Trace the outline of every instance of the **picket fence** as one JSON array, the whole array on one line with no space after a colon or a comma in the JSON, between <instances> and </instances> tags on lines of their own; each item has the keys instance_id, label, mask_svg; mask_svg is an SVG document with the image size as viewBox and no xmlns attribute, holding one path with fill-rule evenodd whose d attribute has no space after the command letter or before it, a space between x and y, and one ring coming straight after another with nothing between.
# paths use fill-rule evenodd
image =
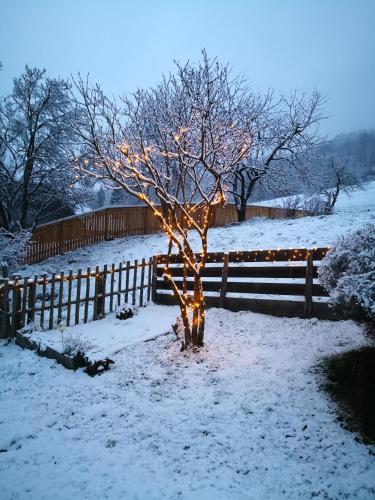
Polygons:
<instances>
[{"instance_id":1,"label":"picket fence","mask_svg":"<svg viewBox=\"0 0 375 500\"><path fill-rule=\"evenodd\" d=\"M35 328L42 330L51 330L63 321L69 326L103 318L107 312L111 312L123 303L142 306L150 300L151 294L152 272L152 259L115 264L81 270L80 268L76 274L71 269L67 274L63 272L29 278L21 278L15 275L10 279L0 279L0 339L16 335L17 330L33 322Z\"/></svg>"},{"instance_id":2,"label":"picket fence","mask_svg":"<svg viewBox=\"0 0 375 500\"><path fill-rule=\"evenodd\" d=\"M103 318L108 313L124 303L142 306L151 300L158 304L170 305L178 303L162 277L166 256L159 255L146 259L83 270L55 273L50 276L27 278L14 277L0 280L0 338L15 336L17 330L32 322L40 331L54 329L61 320L68 326ZM329 248L300 249L243 251L208 253L207 264L202 274L207 307L222 307L233 311L246 310L279 316L300 317L316 316L321 319L339 319L330 306L327 292L318 281L317 267ZM174 276L178 285L182 285L182 265L179 255L173 255L168 272ZM188 290L194 289L191 275L188 284Z\"/></svg>"}]
</instances>

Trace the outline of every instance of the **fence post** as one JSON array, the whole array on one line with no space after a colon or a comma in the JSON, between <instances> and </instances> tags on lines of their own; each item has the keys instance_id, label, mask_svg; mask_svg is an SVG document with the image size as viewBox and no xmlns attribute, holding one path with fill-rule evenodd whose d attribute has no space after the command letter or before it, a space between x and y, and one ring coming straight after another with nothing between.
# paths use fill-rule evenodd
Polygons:
<instances>
[{"instance_id":1,"label":"fence post","mask_svg":"<svg viewBox=\"0 0 375 500\"><path fill-rule=\"evenodd\" d=\"M153 256L152 263L152 289L151 298L152 302L156 303L157 289L157 265L158 261L157 256Z\"/></svg>"},{"instance_id":2,"label":"fence post","mask_svg":"<svg viewBox=\"0 0 375 500\"><path fill-rule=\"evenodd\" d=\"M7 338L10 333L9 307L9 296L8 298L9 290L9 279L2 279L0 282L0 310L1 314L0 323L0 338Z\"/></svg>"},{"instance_id":3,"label":"fence post","mask_svg":"<svg viewBox=\"0 0 375 500\"><path fill-rule=\"evenodd\" d=\"M222 273L222 277L220 293L219 305L220 309L225 307L225 302L227 287L228 274L229 260L229 254L227 251L225 254L224 252L224 257Z\"/></svg>"},{"instance_id":4,"label":"fence post","mask_svg":"<svg viewBox=\"0 0 375 500\"><path fill-rule=\"evenodd\" d=\"M99 272L99 268L97 265L96 269L95 280L95 309L94 307L95 313L95 318L93 319L99 319L104 316L104 297L103 276L103 272Z\"/></svg>"},{"instance_id":5,"label":"fence post","mask_svg":"<svg viewBox=\"0 0 375 500\"><path fill-rule=\"evenodd\" d=\"M13 337L16 336L17 330L21 328L21 290L19 284L19 275L13 275L13 280L12 288L13 292L12 297L13 298L12 302L12 316L11 333Z\"/></svg>"},{"instance_id":6,"label":"fence post","mask_svg":"<svg viewBox=\"0 0 375 500\"><path fill-rule=\"evenodd\" d=\"M312 307L313 303L312 300L313 278L313 254L308 251L307 260L306 272L305 287L305 318L312 318Z\"/></svg>"}]
</instances>

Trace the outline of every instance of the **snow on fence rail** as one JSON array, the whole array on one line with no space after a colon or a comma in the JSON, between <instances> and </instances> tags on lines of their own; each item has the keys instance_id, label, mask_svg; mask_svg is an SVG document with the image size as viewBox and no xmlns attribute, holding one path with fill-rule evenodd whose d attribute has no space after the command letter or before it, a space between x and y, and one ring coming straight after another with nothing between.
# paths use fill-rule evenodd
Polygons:
<instances>
[{"instance_id":1,"label":"snow on fence rail","mask_svg":"<svg viewBox=\"0 0 375 500\"><path fill-rule=\"evenodd\" d=\"M335 319L336 315L329 306L328 293L317 281L317 268L320 261L325 255L329 248L316 248L310 249L268 250L207 253L207 264L202 274L206 306L223 307L232 311L247 310L280 316L299 317L310 317L315 316L322 319ZM177 301L162 277L166 260L166 255L159 255L153 262L153 288L152 300L159 304L175 304ZM176 280L180 290L182 285L182 262L179 256L173 255L170 260L168 271ZM191 279L188 283L188 290L193 290L194 283Z\"/></svg>"},{"instance_id":2,"label":"snow on fence rail","mask_svg":"<svg viewBox=\"0 0 375 500\"><path fill-rule=\"evenodd\" d=\"M26 325L33 322L36 328L43 330L53 329L60 320L64 320L67 326L102 318L108 312L112 311L124 302L142 306L145 302L150 300L151 292L152 260L142 259L141 263L137 260L123 264L91 268L79 269L77 273L70 271L66 274L63 272L29 278L20 278L15 275L10 279L0 279L0 339L16 335L16 331Z\"/></svg>"},{"instance_id":3,"label":"snow on fence rail","mask_svg":"<svg viewBox=\"0 0 375 500\"><path fill-rule=\"evenodd\" d=\"M144 259L117 265L89 268L85 271L55 273L32 278L19 278L15 275L10 279L0 279L0 339L16 335L17 330L32 322L39 329L53 329L60 320L64 320L68 326L102 318L124 302L142 306L151 299L155 303L168 305L177 303L163 277L166 255L159 255L148 260ZM333 319L338 316L330 309L326 290L316 281L318 264L329 248L305 249L267 250L207 253L207 266L202 273L205 296L207 306L222 307L233 311L248 310L280 316L317 317L323 319ZM168 272L177 279L177 285L182 283L182 271L181 258L177 255L172 255ZM188 289L193 290L193 282L188 280Z\"/></svg>"},{"instance_id":4,"label":"snow on fence rail","mask_svg":"<svg viewBox=\"0 0 375 500\"><path fill-rule=\"evenodd\" d=\"M56 255L98 242L127 236L149 234L155 233L160 231L159 221L147 206L117 206L98 210L77 216L68 217L60 220L38 226L34 231L31 240L32 241L27 250L26 263L35 263ZM237 221L236 205L228 204L224 207L214 207L211 223L211 227L223 226ZM248 205L246 211L246 219L256 217L285 218L287 214L287 209L271 207ZM304 216L304 212L300 210L296 212L296 216Z\"/></svg>"}]
</instances>

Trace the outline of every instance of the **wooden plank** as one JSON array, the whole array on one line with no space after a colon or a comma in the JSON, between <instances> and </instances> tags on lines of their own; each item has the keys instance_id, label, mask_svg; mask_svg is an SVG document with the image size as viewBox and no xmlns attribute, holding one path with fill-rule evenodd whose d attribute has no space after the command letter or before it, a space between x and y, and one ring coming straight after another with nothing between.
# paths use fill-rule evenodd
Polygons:
<instances>
[{"instance_id":1,"label":"wooden plank","mask_svg":"<svg viewBox=\"0 0 375 500\"><path fill-rule=\"evenodd\" d=\"M12 337L15 337L17 331L20 327L21 322L20 320L21 294L19 283L19 278L16 274L13 278L11 287L12 289L12 298L11 333Z\"/></svg>"},{"instance_id":2,"label":"wooden plank","mask_svg":"<svg viewBox=\"0 0 375 500\"><path fill-rule=\"evenodd\" d=\"M225 293L263 294L274 295L286 295L305 296L305 283L272 283L236 281L231 281L227 280ZM221 290L222 284L218 281L203 281L203 287L204 291L217 292ZM326 291L320 284L313 284L312 289L313 296L328 296ZM163 280L157 280L156 285L156 290L169 290L170 288L168 284ZM194 289L194 282L190 280L191 281L187 281L187 289L191 291ZM182 280L174 280L178 288L182 290Z\"/></svg>"},{"instance_id":3,"label":"wooden plank","mask_svg":"<svg viewBox=\"0 0 375 500\"><path fill-rule=\"evenodd\" d=\"M130 261L127 261L126 266L126 270L125 289L125 303L128 303L129 295L130 273Z\"/></svg>"},{"instance_id":4,"label":"wooden plank","mask_svg":"<svg viewBox=\"0 0 375 500\"><path fill-rule=\"evenodd\" d=\"M138 261L137 258L134 262L133 277L132 300L132 305L135 305L136 303L136 298L137 280Z\"/></svg>"},{"instance_id":5,"label":"wooden plank","mask_svg":"<svg viewBox=\"0 0 375 500\"><path fill-rule=\"evenodd\" d=\"M91 270L89 266L86 271L86 285L85 296L84 315L84 323L87 323L88 319L88 313L90 298L90 282Z\"/></svg>"},{"instance_id":6,"label":"wooden plank","mask_svg":"<svg viewBox=\"0 0 375 500\"><path fill-rule=\"evenodd\" d=\"M204 291L214 291L219 292L222 285L221 281L203 281L203 287ZM156 281L156 290L170 290L170 285L163 279L162 281L161 279ZM187 289L190 291L194 290L194 281L190 280L191 281L187 281ZM174 280L178 288L182 290L182 280Z\"/></svg>"},{"instance_id":7,"label":"wooden plank","mask_svg":"<svg viewBox=\"0 0 375 500\"><path fill-rule=\"evenodd\" d=\"M0 288L1 310L1 315L0 334L0 338L7 338L10 333L9 328L9 315L8 317L9 311L9 279L5 279L0 282Z\"/></svg>"},{"instance_id":8,"label":"wooden plank","mask_svg":"<svg viewBox=\"0 0 375 500\"><path fill-rule=\"evenodd\" d=\"M147 295L147 302L150 302L151 297L152 281L152 267L153 259L151 258L149 259L148 268L148 276Z\"/></svg>"},{"instance_id":9,"label":"wooden plank","mask_svg":"<svg viewBox=\"0 0 375 500\"><path fill-rule=\"evenodd\" d=\"M28 303L28 309L27 322L28 324L34 321L35 317L35 309L36 293L38 281L38 275L35 275L33 281L29 284Z\"/></svg>"},{"instance_id":10,"label":"wooden plank","mask_svg":"<svg viewBox=\"0 0 375 500\"><path fill-rule=\"evenodd\" d=\"M71 270L70 270L68 276L68 289L67 308L67 312L66 323L68 327L70 325L71 313L72 292L73 275L73 271Z\"/></svg>"},{"instance_id":11,"label":"wooden plank","mask_svg":"<svg viewBox=\"0 0 375 500\"><path fill-rule=\"evenodd\" d=\"M62 319L62 307L63 299L64 279L64 272L61 272L60 275L59 283L58 302L58 309L57 320L59 323Z\"/></svg>"},{"instance_id":12,"label":"wooden plank","mask_svg":"<svg viewBox=\"0 0 375 500\"><path fill-rule=\"evenodd\" d=\"M118 270L118 276L117 301L117 306L119 307L121 303L121 298L122 280L122 263L120 262Z\"/></svg>"},{"instance_id":13,"label":"wooden plank","mask_svg":"<svg viewBox=\"0 0 375 500\"><path fill-rule=\"evenodd\" d=\"M99 286L100 270L99 266L96 266L95 271L95 275L94 294L94 299L93 316L93 320L97 319L99 315L99 307L98 300L99 290Z\"/></svg>"},{"instance_id":14,"label":"wooden plank","mask_svg":"<svg viewBox=\"0 0 375 500\"><path fill-rule=\"evenodd\" d=\"M251 311L280 316L294 317L295 315L299 317L304 317L304 301L298 301L259 299L235 298L227 297L226 300L225 308L232 311ZM157 294L157 303L164 305L176 305L176 300L174 296L170 294ZM219 307L220 301L220 297L205 296L206 307Z\"/></svg>"},{"instance_id":15,"label":"wooden plank","mask_svg":"<svg viewBox=\"0 0 375 500\"><path fill-rule=\"evenodd\" d=\"M114 286L114 282L115 266L114 262L111 266L111 272L110 291L110 304L109 308L111 313L113 310L113 304Z\"/></svg>"},{"instance_id":16,"label":"wooden plank","mask_svg":"<svg viewBox=\"0 0 375 500\"><path fill-rule=\"evenodd\" d=\"M54 311L55 293L56 273L52 273L51 278L50 296L49 311L49 329L52 330L54 326L53 322L54 318Z\"/></svg>"},{"instance_id":17,"label":"wooden plank","mask_svg":"<svg viewBox=\"0 0 375 500\"><path fill-rule=\"evenodd\" d=\"M99 307L101 317L105 317L105 307L106 291L106 287L107 279L108 269L107 265L104 265L103 272L101 276L102 278L100 283L99 281L99 295L101 295L100 308Z\"/></svg>"},{"instance_id":18,"label":"wooden plank","mask_svg":"<svg viewBox=\"0 0 375 500\"><path fill-rule=\"evenodd\" d=\"M145 258L142 258L141 269L141 280L139 292L140 295L139 304L142 308L144 301L144 289L145 271L145 267L146 265Z\"/></svg>"},{"instance_id":19,"label":"wooden plank","mask_svg":"<svg viewBox=\"0 0 375 500\"><path fill-rule=\"evenodd\" d=\"M45 304L47 289L48 278L46 274L43 275L42 294L41 308L40 315L40 325L43 331L44 325L44 320Z\"/></svg>"},{"instance_id":20,"label":"wooden plank","mask_svg":"<svg viewBox=\"0 0 375 500\"><path fill-rule=\"evenodd\" d=\"M21 327L25 326L26 322L27 302L27 298L29 285L29 281L27 277L25 277L23 281L22 301L21 314Z\"/></svg>"},{"instance_id":21,"label":"wooden plank","mask_svg":"<svg viewBox=\"0 0 375 500\"><path fill-rule=\"evenodd\" d=\"M159 269L158 268L158 257L154 255L152 263L152 293L151 298L152 302L156 302L156 296L157 292L158 284L157 278ZM181 276L182 274L182 268L180 268L181 270Z\"/></svg>"},{"instance_id":22,"label":"wooden plank","mask_svg":"<svg viewBox=\"0 0 375 500\"><path fill-rule=\"evenodd\" d=\"M313 249L299 248L294 249L276 249L265 250L243 251L229 252L229 262L263 262L296 261L305 261L311 252L313 256L313 260L321 260L330 248L317 248ZM224 256L224 252L217 252L215 253L208 253L206 261L208 263L223 262ZM175 254L170 257L170 263L182 263L182 259L179 254ZM167 256L165 254L157 256L159 265L165 263ZM196 257L199 261L201 254L196 254Z\"/></svg>"},{"instance_id":23,"label":"wooden plank","mask_svg":"<svg viewBox=\"0 0 375 500\"><path fill-rule=\"evenodd\" d=\"M212 267L206 267L202 270L201 274L202 278L207 277L216 277L221 278L222 272L222 265L218 266ZM176 277L181 277L183 269L182 265L179 267L169 267L168 271L171 276ZM157 266L155 272L158 277L162 277L164 270L164 266L160 267ZM188 269L187 272L187 277L194 277L192 270ZM305 274L304 272L303 276L304 278Z\"/></svg>"},{"instance_id":24,"label":"wooden plank","mask_svg":"<svg viewBox=\"0 0 375 500\"><path fill-rule=\"evenodd\" d=\"M75 307L75 325L79 324L80 316L80 312L81 290L82 270L83 269L78 269L77 278L76 294Z\"/></svg>"},{"instance_id":25,"label":"wooden plank","mask_svg":"<svg viewBox=\"0 0 375 500\"><path fill-rule=\"evenodd\" d=\"M305 278L306 274L306 266L283 265L285 266L268 266L256 267L246 266L241 267L231 266L228 274L229 278L249 278L253 277L258 278ZM318 268L314 267L314 277L317 277L317 269Z\"/></svg>"},{"instance_id":26,"label":"wooden plank","mask_svg":"<svg viewBox=\"0 0 375 500\"><path fill-rule=\"evenodd\" d=\"M229 257L229 253L225 253L222 271L222 275L220 293L219 307L223 308L225 305L226 294L227 292L228 277Z\"/></svg>"},{"instance_id":27,"label":"wooden plank","mask_svg":"<svg viewBox=\"0 0 375 500\"><path fill-rule=\"evenodd\" d=\"M313 287L313 256L309 255L307 259L306 275L305 284L305 316L309 319L312 315L312 311L313 303L312 305Z\"/></svg>"}]
</instances>

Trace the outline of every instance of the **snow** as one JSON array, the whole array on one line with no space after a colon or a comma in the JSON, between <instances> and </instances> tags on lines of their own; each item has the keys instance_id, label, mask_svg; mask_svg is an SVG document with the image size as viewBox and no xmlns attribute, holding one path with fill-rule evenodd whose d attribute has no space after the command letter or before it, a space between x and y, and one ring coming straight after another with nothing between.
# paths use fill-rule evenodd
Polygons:
<instances>
[{"instance_id":1,"label":"snow","mask_svg":"<svg viewBox=\"0 0 375 500\"><path fill-rule=\"evenodd\" d=\"M52 361L4 341L0 346L0 450L1 498L50 500L102 498L151 499L253 499L348 498L367 499L375 496L375 457L336 421L333 404L319 388L319 377L314 366L325 356L363 345L367 342L360 328L352 321L338 322L277 318L246 312L234 313L214 308L207 312L206 346L197 353L182 353L173 335L161 336L152 341L143 342L144 324L154 328L147 317L149 308L142 308L123 330L124 343L109 341L115 363L104 375L91 378L81 371L71 372ZM172 307L153 306L155 329L161 331L178 310ZM114 326L113 318L95 322L95 328L111 337ZM128 330L139 331L139 342L129 341Z\"/></svg>"},{"instance_id":2,"label":"snow","mask_svg":"<svg viewBox=\"0 0 375 500\"><path fill-rule=\"evenodd\" d=\"M175 321L178 314L178 307L166 308L161 316L159 307L151 303L142 309L134 308L135 316L124 320L117 319L115 312L108 315L105 319L65 328L62 333L58 330L34 331L26 327L23 335L38 344L43 351L48 346L59 352L64 352L65 348L72 345L76 346L76 350L83 346L88 359L92 361L102 360L108 357L111 359L125 346L132 343L152 339L171 331L171 326Z\"/></svg>"},{"instance_id":3,"label":"snow","mask_svg":"<svg viewBox=\"0 0 375 500\"><path fill-rule=\"evenodd\" d=\"M345 193L339 198L337 210L334 214L326 216L306 217L298 219L275 220L265 219L252 219L242 224L234 224L224 227L210 229L208 237L208 251L228 251L325 246L330 246L342 235L360 228L375 219L375 182L367 183L364 190L355 191L348 197ZM40 263L30 266L20 271L23 276L64 271L71 269L75 271L79 268L130 261L144 257L148 258L156 254L166 253L166 237L162 233L152 235L127 237L90 246L55 257ZM193 231L192 238L196 249L200 250L198 237ZM271 205L269 200L264 204Z\"/></svg>"},{"instance_id":4,"label":"snow","mask_svg":"<svg viewBox=\"0 0 375 500\"><path fill-rule=\"evenodd\" d=\"M365 345L369 341L356 323L280 318L246 312L235 313L219 309L207 310L206 346L198 352L180 352L180 344L170 332L178 308L152 305L141 309L131 320L119 321L113 313L102 320L66 329L62 335L90 342L89 358L109 357L115 361L109 371L92 379L81 370L71 372L55 362L5 341L0 342L0 499L51 500L102 498L120 499L260 499L343 498L366 499L375 497L375 448L358 443L353 434L343 429L336 420L334 403L319 388L321 374L315 368L323 357ZM332 245L339 236L373 221L375 212L375 182L348 198L344 194L334 215L290 220L253 219L244 224L211 229L209 235L209 251L221 251ZM22 270L24 276L122 262L165 252L166 240L162 234L119 239L95 245L62 255ZM34 339L62 350L61 332L54 330L49 332L31 332Z\"/></svg>"}]
</instances>

